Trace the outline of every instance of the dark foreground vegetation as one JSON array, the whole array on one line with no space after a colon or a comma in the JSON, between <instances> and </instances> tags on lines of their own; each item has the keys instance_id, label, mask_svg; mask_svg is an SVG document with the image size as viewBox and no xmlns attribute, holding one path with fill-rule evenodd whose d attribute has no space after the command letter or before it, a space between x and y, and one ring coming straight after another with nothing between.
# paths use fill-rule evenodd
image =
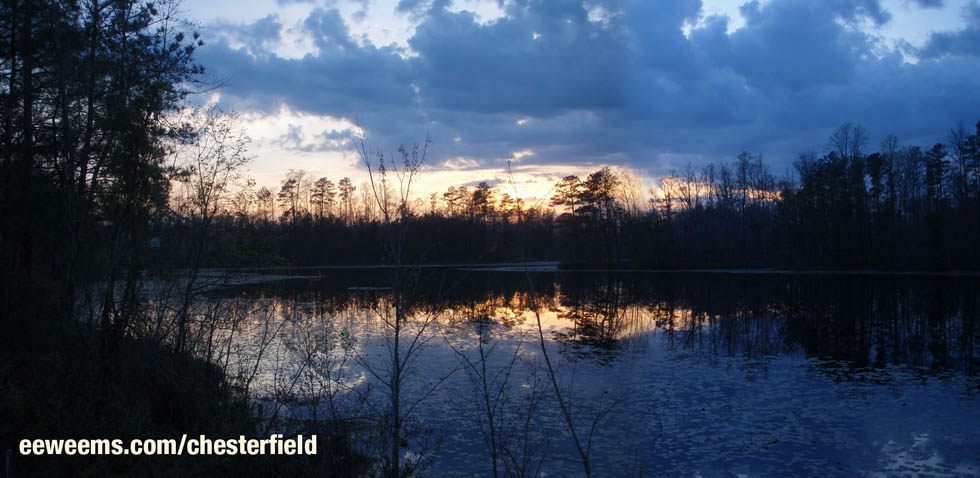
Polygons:
<instances>
[{"instance_id":1,"label":"dark foreground vegetation","mask_svg":"<svg viewBox=\"0 0 980 478\"><path fill-rule=\"evenodd\" d=\"M201 352L203 341L189 319L195 314L191 300L200 289L195 270L167 273L148 260L152 226L166 219L171 179L200 177L202 170L189 164L173 167L174 154L214 128L192 128L176 114L186 95L205 86L198 81L203 70L192 62L192 53L201 43L174 14L175 2L38 1L3 2L0 6L0 282L0 446L5 460L0 474L15 478L37 476L284 476L356 473L364 464L324 432L319 455L311 457L248 457L20 456L20 439L93 438L171 438L202 433L215 437L257 436L270 430L268 420L260 422L241 379ZM167 280L150 285L147 272L163 273ZM186 265L202 259L199 251L181 260ZM301 431L317 424L295 423L288 431ZM155 289L171 291L147 299Z\"/></svg>"}]
</instances>

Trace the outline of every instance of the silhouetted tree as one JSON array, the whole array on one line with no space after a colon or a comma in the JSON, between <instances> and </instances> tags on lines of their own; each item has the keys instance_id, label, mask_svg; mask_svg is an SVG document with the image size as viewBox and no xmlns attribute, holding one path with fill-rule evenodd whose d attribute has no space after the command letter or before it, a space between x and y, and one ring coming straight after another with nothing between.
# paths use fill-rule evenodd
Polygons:
<instances>
[{"instance_id":1,"label":"silhouetted tree","mask_svg":"<svg viewBox=\"0 0 980 478\"><path fill-rule=\"evenodd\" d=\"M350 225L353 221L353 201L354 199L353 194L356 189L349 178L345 177L339 181L338 186L340 203L343 208L342 216L346 225Z\"/></svg>"},{"instance_id":2,"label":"silhouetted tree","mask_svg":"<svg viewBox=\"0 0 980 478\"><path fill-rule=\"evenodd\" d=\"M317 220L321 220L326 216L331 214L337 193L336 188L333 182L323 176L317 180L313 185L311 193L311 201L313 205Z\"/></svg>"}]
</instances>

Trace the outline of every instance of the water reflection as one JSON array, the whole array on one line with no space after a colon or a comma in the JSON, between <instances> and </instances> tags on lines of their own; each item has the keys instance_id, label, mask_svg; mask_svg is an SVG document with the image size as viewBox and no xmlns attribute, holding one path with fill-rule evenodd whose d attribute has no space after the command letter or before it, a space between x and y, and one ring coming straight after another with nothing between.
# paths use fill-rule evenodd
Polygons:
<instances>
[{"instance_id":1,"label":"water reflection","mask_svg":"<svg viewBox=\"0 0 980 478\"><path fill-rule=\"evenodd\" d=\"M535 338L538 317L548 349L563 359L559 367L561 386L576 401L576 426L588 429L594 416L605 412L593 438L596 475L672 475L695 472L709 476L737 472L766 475L886 475L903 467L951 475L980 473L976 449L980 449L977 365L978 278L954 277L729 275L723 274L536 274L533 296L523 274L426 270L422 288L405 305L407 315L434 318L422 352L413 361L404 399L416 405L417 428L443 440L433 474L488 474L487 441L491 428L503 439L495 442L502 469L517 475L578 473L574 449L542 371L540 349ZM213 299L248 303L248 327L242 326L229 349L254 358L239 373L254 377L254 394L265 397L276 416L294 419L383 415L378 383L384 379L386 337L383 311L393 307L382 277L373 272L332 270L317 277L255 284L215 292ZM486 380L498 401L482 403L499 409L498 421L480 410L478 379ZM486 373L465 363L483 357ZM288 395L298 397L290 404L276 398Z\"/></svg>"},{"instance_id":2,"label":"water reflection","mask_svg":"<svg viewBox=\"0 0 980 478\"><path fill-rule=\"evenodd\" d=\"M655 330L662 334L667 347L700 354L752 357L799 354L829 360L843 360L858 368L905 364L936 372L951 371L977 374L978 307L980 283L976 278L909 278L865 276L769 276L683 275L652 276L623 274L580 277L555 276L561 292L555 299L564 316L576 325L560 338L589 345L592 349L628 351L639 342L641 350L648 342L641 338Z\"/></svg>"}]
</instances>

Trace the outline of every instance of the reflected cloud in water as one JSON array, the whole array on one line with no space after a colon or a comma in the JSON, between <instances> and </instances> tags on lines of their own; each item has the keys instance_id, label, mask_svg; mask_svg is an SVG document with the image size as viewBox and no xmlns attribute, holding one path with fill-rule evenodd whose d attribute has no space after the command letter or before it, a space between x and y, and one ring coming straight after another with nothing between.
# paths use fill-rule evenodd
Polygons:
<instances>
[{"instance_id":1,"label":"reflected cloud in water","mask_svg":"<svg viewBox=\"0 0 980 478\"><path fill-rule=\"evenodd\" d=\"M535 436L550 443L541 469L549 474L576 473L574 453L552 397L529 385L540 368L535 312L536 305L548 347L563 359L558 372L585 420L589 413L614 403L594 438L595 471L611 475L638 473L669 477L678 473L849 476L860 473L887 475L901 469L930 471L938 476L980 473L976 449L980 449L978 390L978 279L960 277L842 276L609 273L534 273L536 297L531 296L524 273L433 269L424 270L424 287L407 302L408 314L435 315L433 335L411 367L406 396L418 398L421 421L445 440L433 468L435 474L486 473L488 468L478 427L473 423L471 386L460 366L460 357L474 352L482 341L500 350L487 364L497 371L519 356L509 385L515 417L533 391L541 404L533 419ZM280 411L300 417L324 413L324 401L335 400L369 409L375 378L364 366L384 356L383 312L392 305L376 271L328 270L313 278L247 284L215 293L213 300L237 300L254 308L251 329L238 331L237 350L256 352L272 322L281 329L257 376L257 395L307 389L317 396ZM262 320L273 308L275 320Z\"/></svg>"}]
</instances>

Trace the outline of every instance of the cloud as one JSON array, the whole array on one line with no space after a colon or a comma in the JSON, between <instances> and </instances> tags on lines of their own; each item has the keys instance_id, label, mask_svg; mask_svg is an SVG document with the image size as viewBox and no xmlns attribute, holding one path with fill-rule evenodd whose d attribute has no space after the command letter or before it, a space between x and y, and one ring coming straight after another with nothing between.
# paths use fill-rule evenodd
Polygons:
<instances>
[{"instance_id":1,"label":"cloud","mask_svg":"<svg viewBox=\"0 0 980 478\"><path fill-rule=\"evenodd\" d=\"M484 179L480 180L475 180L471 181L461 184L461 186L471 188L479 187L482 183L486 183L490 188L494 188L500 185L506 185L509 183L505 180L501 179Z\"/></svg>"},{"instance_id":2,"label":"cloud","mask_svg":"<svg viewBox=\"0 0 980 478\"><path fill-rule=\"evenodd\" d=\"M868 18L876 25L880 26L889 22L891 18L890 12L883 8L878 0L826 0L825 6L845 20L852 22L858 21L862 18ZM925 0L928 2L934 0Z\"/></svg>"},{"instance_id":3,"label":"cloud","mask_svg":"<svg viewBox=\"0 0 980 478\"><path fill-rule=\"evenodd\" d=\"M924 8L943 8L944 4L943 0L915 0L915 2L919 7Z\"/></svg>"},{"instance_id":4,"label":"cloud","mask_svg":"<svg viewBox=\"0 0 980 478\"><path fill-rule=\"evenodd\" d=\"M917 53L920 58L933 59L945 56L955 56L959 55L972 56L980 56L980 2L975 0L964 7L963 16L967 24L963 29L957 31L933 32L923 47Z\"/></svg>"},{"instance_id":5,"label":"cloud","mask_svg":"<svg viewBox=\"0 0 980 478\"><path fill-rule=\"evenodd\" d=\"M428 7L429 3L424 0L400 0L396 6L396 11L400 13L418 13L423 9Z\"/></svg>"},{"instance_id":6,"label":"cloud","mask_svg":"<svg viewBox=\"0 0 980 478\"><path fill-rule=\"evenodd\" d=\"M228 82L221 101L274 114L281 107L360 123L370 144L389 154L400 144L433 137L431 165L436 169L503 168L514 151L534 151L521 164L598 166L607 163L623 164L653 173L679 167L678 162L728 158L747 148L787 167L799 152L821 147L832 129L846 121L864 124L875 138L892 132L910 140L929 142L941 138L949 124L976 121L980 100L973 92L980 91L980 7L973 1L964 13L972 20L964 30L934 34L918 53L922 61L907 64L899 52L883 44L873 29L888 22L891 14L876 0L777 0L745 3L740 10L745 25L730 33L731 18L705 15L700 1L593 0L585 3L536 0L508 0L501 18L482 23L471 12L447 10L447 2L401 0L395 10L417 22L406 47L378 47L352 35L346 19L335 9L316 8L298 25L316 50L300 58L282 58L269 51L282 27L274 16L247 25L225 26L220 37L199 50L199 61ZM295 144L317 151L341 151L352 133L349 129L317 133L309 133Z\"/></svg>"},{"instance_id":7,"label":"cloud","mask_svg":"<svg viewBox=\"0 0 980 478\"><path fill-rule=\"evenodd\" d=\"M247 25L237 25L222 23L210 25L208 29L208 34L219 37L224 41L243 46L253 55L260 55L271 54L270 51L281 39L282 26L277 15L271 14Z\"/></svg>"},{"instance_id":8,"label":"cloud","mask_svg":"<svg viewBox=\"0 0 980 478\"><path fill-rule=\"evenodd\" d=\"M273 54L255 55L249 48L235 47L228 37L223 37L199 49L199 60L214 74L220 78L227 78L227 84L222 91L222 101L233 101L247 109L275 112L283 104L298 110L347 118L397 111L413 106L415 93L411 85L412 77L411 69L394 47L376 47L369 43L360 45L351 37L346 25L336 10L315 9L303 23L303 27L312 38L318 52L296 59L281 58ZM255 25L246 25L240 28L248 32Z\"/></svg>"},{"instance_id":9,"label":"cloud","mask_svg":"<svg viewBox=\"0 0 980 478\"><path fill-rule=\"evenodd\" d=\"M288 129L286 133L278 137L273 143L281 148L294 150L302 148L305 138L301 125L290 124L288 124Z\"/></svg>"},{"instance_id":10,"label":"cloud","mask_svg":"<svg viewBox=\"0 0 980 478\"><path fill-rule=\"evenodd\" d=\"M518 16L504 18L486 25L479 24L471 12L454 13L443 10L432 11L417 28L408 45L419 55L410 60L417 76L417 84L422 90L422 100L426 105L446 110L521 113L537 116L549 116L575 109L605 109L619 107L622 102L619 87L623 65L621 41L614 33L587 19L587 13L580 5L576 9L537 4L520 10Z\"/></svg>"},{"instance_id":11,"label":"cloud","mask_svg":"<svg viewBox=\"0 0 980 478\"><path fill-rule=\"evenodd\" d=\"M359 47L350 36L348 27L337 9L325 10L321 8L315 8L302 24L305 29L312 36L314 43L322 55L338 52L355 50Z\"/></svg>"},{"instance_id":12,"label":"cloud","mask_svg":"<svg viewBox=\"0 0 980 478\"><path fill-rule=\"evenodd\" d=\"M356 138L353 130L349 129L340 130L334 129L322 132L316 137L321 142L316 146L315 150L320 151L344 151L349 150L352 143Z\"/></svg>"},{"instance_id":13,"label":"cloud","mask_svg":"<svg viewBox=\"0 0 980 478\"><path fill-rule=\"evenodd\" d=\"M732 33L728 47L720 51L706 50L718 64L726 64L746 79L751 86L768 90L800 90L822 85L846 83L853 78L853 69L860 55L869 49L864 34L849 31L837 22L835 13L813 2L776 1L752 13L746 27Z\"/></svg>"}]
</instances>

